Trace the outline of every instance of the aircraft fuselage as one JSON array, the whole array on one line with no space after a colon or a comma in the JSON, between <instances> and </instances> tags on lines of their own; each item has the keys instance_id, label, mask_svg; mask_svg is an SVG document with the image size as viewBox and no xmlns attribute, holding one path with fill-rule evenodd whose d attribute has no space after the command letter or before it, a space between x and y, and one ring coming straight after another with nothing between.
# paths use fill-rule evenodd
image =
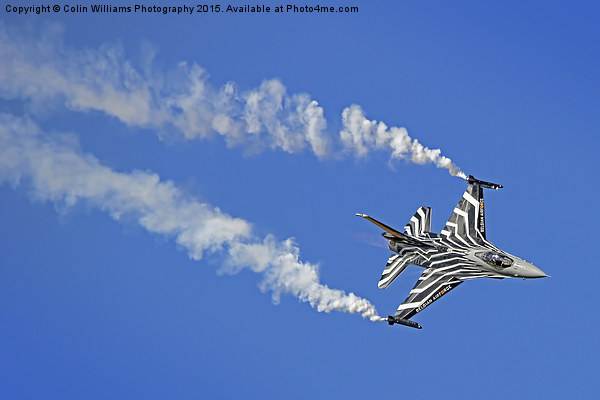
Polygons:
<instances>
[{"instance_id":1,"label":"aircraft fuselage","mask_svg":"<svg viewBox=\"0 0 600 400\"><path fill-rule=\"evenodd\" d=\"M498 249L490 243L490 246L475 246L463 247L456 243L448 243L448 239L438 234L428 233L417 238L427 246L416 246L393 239L389 239L389 248L403 257L411 257L411 263L426 268L432 268L442 271L445 266L455 266L459 264L464 268L482 272L482 276L501 279L506 277L529 278L539 278L549 276L540 269L531 263L513 255Z\"/></svg>"}]
</instances>

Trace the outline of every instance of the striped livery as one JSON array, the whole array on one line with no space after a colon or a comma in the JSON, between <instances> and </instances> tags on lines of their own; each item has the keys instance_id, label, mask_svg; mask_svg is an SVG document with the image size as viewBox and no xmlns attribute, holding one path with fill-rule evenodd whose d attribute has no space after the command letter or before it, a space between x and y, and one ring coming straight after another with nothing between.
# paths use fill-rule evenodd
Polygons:
<instances>
[{"instance_id":1,"label":"striped livery","mask_svg":"<svg viewBox=\"0 0 600 400\"><path fill-rule=\"evenodd\" d=\"M388 322L393 323L398 320L407 325L406 321L433 303L466 280L483 277L501 279L514 276L525 278L548 276L532 264L500 250L486 239L483 193L483 187L498 189L503 186L481 181L469 176L469 185L440 234L431 233L431 207L420 207L405 227L405 232L401 233L378 221L364 214L357 214L385 230L383 236L388 239L390 249L395 252L389 258L378 285L380 289L385 289L411 264L424 267L424 271L404 302L399 306L394 316L389 317ZM408 326L420 326L411 321Z\"/></svg>"},{"instance_id":2,"label":"striped livery","mask_svg":"<svg viewBox=\"0 0 600 400\"><path fill-rule=\"evenodd\" d=\"M431 207L420 207L415 214L410 220L408 224L404 227L407 234L413 236L421 236L425 233L430 232L431 224Z\"/></svg>"}]
</instances>

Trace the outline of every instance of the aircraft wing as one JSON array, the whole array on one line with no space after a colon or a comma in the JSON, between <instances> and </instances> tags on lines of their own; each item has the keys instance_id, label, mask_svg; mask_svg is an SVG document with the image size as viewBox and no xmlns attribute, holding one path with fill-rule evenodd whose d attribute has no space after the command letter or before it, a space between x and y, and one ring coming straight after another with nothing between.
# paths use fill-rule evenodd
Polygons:
<instances>
[{"instance_id":1,"label":"aircraft wing","mask_svg":"<svg viewBox=\"0 0 600 400\"><path fill-rule=\"evenodd\" d=\"M485 277L499 279L503 279L504 276L487 271L470 270L461 265L449 265L439 268L427 268L422 274L404 302L398 308L394 316L401 320L407 320L433 303L466 280L468 280Z\"/></svg>"},{"instance_id":2,"label":"aircraft wing","mask_svg":"<svg viewBox=\"0 0 600 400\"><path fill-rule=\"evenodd\" d=\"M451 271L429 268L427 268L423 273L406 299L398 308L394 316L403 319L407 320L430 305L444 295L462 283L461 277L467 278L469 274L456 271Z\"/></svg>"},{"instance_id":3,"label":"aircraft wing","mask_svg":"<svg viewBox=\"0 0 600 400\"><path fill-rule=\"evenodd\" d=\"M453 212L445 227L440 233L445 236L455 238L460 242L468 246L481 244L486 241L486 228L485 219L484 196L483 188L499 189L503 187L502 185L479 180L475 179L472 175L468 179L469 185Z\"/></svg>"}]
</instances>

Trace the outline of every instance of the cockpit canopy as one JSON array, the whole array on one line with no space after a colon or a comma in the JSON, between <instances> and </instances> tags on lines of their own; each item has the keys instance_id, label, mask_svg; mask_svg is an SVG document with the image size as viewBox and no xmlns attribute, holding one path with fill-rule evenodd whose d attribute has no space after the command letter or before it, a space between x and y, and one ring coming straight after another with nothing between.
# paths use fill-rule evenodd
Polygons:
<instances>
[{"instance_id":1,"label":"cockpit canopy","mask_svg":"<svg viewBox=\"0 0 600 400\"><path fill-rule=\"evenodd\" d=\"M487 263L493 266L505 268L510 266L514 261L510 258L501 254L493 252L486 252L484 253L478 253L477 256Z\"/></svg>"}]
</instances>

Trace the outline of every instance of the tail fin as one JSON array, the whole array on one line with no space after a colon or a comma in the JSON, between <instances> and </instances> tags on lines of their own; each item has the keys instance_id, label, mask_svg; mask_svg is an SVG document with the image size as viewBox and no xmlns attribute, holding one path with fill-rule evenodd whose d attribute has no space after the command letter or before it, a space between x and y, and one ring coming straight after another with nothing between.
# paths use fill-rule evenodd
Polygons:
<instances>
[{"instance_id":1,"label":"tail fin","mask_svg":"<svg viewBox=\"0 0 600 400\"><path fill-rule=\"evenodd\" d=\"M387 232L384 235L392 235L388 238L394 237L396 241L397 240L406 243L419 246L426 246L428 245L416 239L400 232L372 218L365 214L356 213L356 216L362 217L373 223Z\"/></svg>"},{"instance_id":2,"label":"tail fin","mask_svg":"<svg viewBox=\"0 0 600 400\"><path fill-rule=\"evenodd\" d=\"M404 228L406 233L412 236L422 236L425 232L430 232L431 226L431 207L420 207Z\"/></svg>"}]
</instances>

